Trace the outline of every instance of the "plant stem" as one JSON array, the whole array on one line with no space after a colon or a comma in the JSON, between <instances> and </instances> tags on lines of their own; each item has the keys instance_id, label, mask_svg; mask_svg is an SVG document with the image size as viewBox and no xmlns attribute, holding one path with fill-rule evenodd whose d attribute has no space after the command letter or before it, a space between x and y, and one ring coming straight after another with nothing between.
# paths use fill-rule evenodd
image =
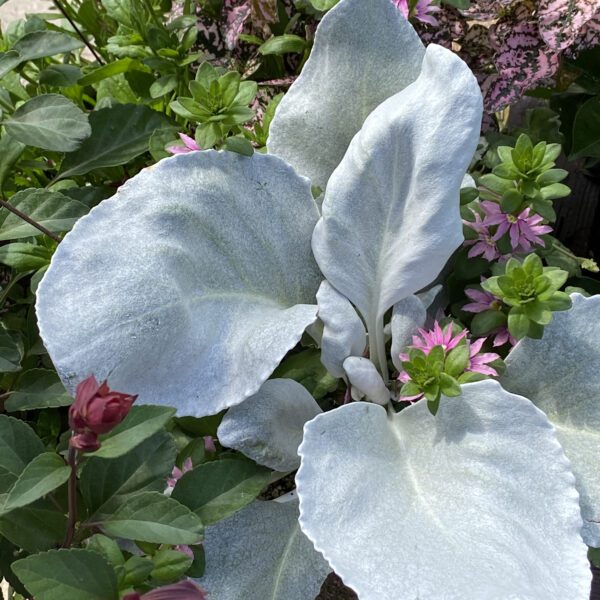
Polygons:
<instances>
[{"instance_id":1,"label":"plant stem","mask_svg":"<svg viewBox=\"0 0 600 600\"><path fill-rule=\"evenodd\" d=\"M12 205L6 201L0 198L0 206L5 208L37 229L49 237L57 242L61 241L60 237L55 234Z\"/></svg>"},{"instance_id":2,"label":"plant stem","mask_svg":"<svg viewBox=\"0 0 600 600\"><path fill-rule=\"evenodd\" d=\"M77 450L69 446L68 457L68 463L71 468L71 471L68 483L68 524L66 537L62 547L65 548L69 548L73 541L75 531L75 527L77 519Z\"/></svg>"},{"instance_id":3,"label":"plant stem","mask_svg":"<svg viewBox=\"0 0 600 600\"><path fill-rule=\"evenodd\" d=\"M59 0L53 0L54 4L63 15L70 23L74 30L96 59L101 65L105 64L101 57L83 34L77 25L70 16L63 6Z\"/></svg>"}]
</instances>

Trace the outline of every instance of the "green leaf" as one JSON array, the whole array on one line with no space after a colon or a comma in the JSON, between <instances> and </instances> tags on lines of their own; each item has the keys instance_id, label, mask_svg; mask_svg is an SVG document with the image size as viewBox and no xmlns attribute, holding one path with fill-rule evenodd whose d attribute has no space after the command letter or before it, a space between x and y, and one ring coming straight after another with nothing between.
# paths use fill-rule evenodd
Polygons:
<instances>
[{"instance_id":1,"label":"green leaf","mask_svg":"<svg viewBox=\"0 0 600 600\"><path fill-rule=\"evenodd\" d=\"M274 37L268 40L258 48L259 53L263 55L280 55L288 53L302 53L308 45L305 39L299 36L291 34L285 34L283 35Z\"/></svg>"},{"instance_id":2,"label":"green leaf","mask_svg":"<svg viewBox=\"0 0 600 600\"><path fill-rule=\"evenodd\" d=\"M506 315L501 311L490 309L477 314L473 318L470 328L473 335L478 336L488 335L493 330L506 324Z\"/></svg>"},{"instance_id":3,"label":"green leaf","mask_svg":"<svg viewBox=\"0 0 600 600\"><path fill-rule=\"evenodd\" d=\"M0 326L0 373L17 372L21 370L21 362L24 356L24 348L22 336L19 332L9 331Z\"/></svg>"},{"instance_id":4,"label":"green leaf","mask_svg":"<svg viewBox=\"0 0 600 600\"><path fill-rule=\"evenodd\" d=\"M8 72L20 64L27 61L52 56L69 52L83 47L84 45L81 40L65 33L45 30L27 33L14 44L10 51L10 55L11 61L0 59L0 78L4 77Z\"/></svg>"},{"instance_id":5,"label":"green leaf","mask_svg":"<svg viewBox=\"0 0 600 600\"><path fill-rule=\"evenodd\" d=\"M121 550L116 541L102 534L95 534L86 539L86 549L99 553L111 564L115 566L124 564L125 560Z\"/></svg>"},{"instance_id":6,"label":"green leaf","mask_svg":"<svg viewBox=\"0 0 600 600\"><path fill-rule=\"evenodd\" d=\"M186 507L175 500L159 492L142 492L129 498L127 502L119 506L113 514L107 517L99 523L102 530L112 536L153 543L177 545L182 544L190 545L198 543L202 540L203 524L199 517Z\"/></svg>"},{"instance_id":7,"label":"green leaf","mask_svg":"<svg viewBox=\"0 0 600 600\"><path fill-rule=\"evenodd\" d=\"M177 482L171 497L185 505L197 514L207 526L233 514L254 500L269 482L271 471L248 460L225 459L202 464L187 473Z\"/></svg>"},{"instance_id":8,"label":"green leaf","mask_svg":"<svg viewBox=\"0 0 600 600\"><path fill-rule=\"evenodd\" d=\"M225 148L226 150L240 154L244 156L252 156L254 152L254 149L250 141L242 136L235 136L228 138L225 142Z\"/></svg>"},{"instance_id":9,"label":"green leaf","mask_svg":"<svg viewBox=\"0 0 600 600\"><path fill-rule=\"evenodd\" d=\"M2 511L6 513L14 509L29 505L62 485L68 480L70 473L70 468L60 456L53 452L46 452L35 457L25 468L6 498Z\"/></svg>"},{"instance_id":10,"label":"green leaf","mask_svg":"<svg viewBox=\"0 0 600 600\"><path fill-rule=\"evenodd\" d=\"M79 107L63 96L56 94L46 94L35 97L21 105L4 123L7 133L20 142L34 147L63 152L74 151L80 146L82 141L90 135L91 131L87 116Z\"/></svg>"},{"instance_id":11,"label":"green leaf","mask_svg":"<svg viewBox=\"0 0 600 600\"><path fill-rule=\"evenodd\" d=\"M94 551L79 549L60 549L30 556L13 563L13 570L28 590L36 600L115 600L119 598L115 573L104 557Z\"/></svg>"},{"instance_id":12,"label":"green leaf","mask_svg":"<svg viewBox=\"0 0 600 600\"><path fill-rule=\"evenodd\" d=\"M151 98L159 98L165 95L170 93L177 88L178 82L178 78L174 75L166 75L161 77L157 80L150 86L149 91Z\"/></svg>"},{"instance_id":13,"label":"green leaf","mask_svg":"<svg viewBox=\"0 0 600 600\"><path fill-rule=\"evenodd\" d=\"M16 163L27 146L14 139L6 133L0 139L0 192L2 192L4 183L9 175L13 175L13 168Z\"/></svg>"},{"instance_id":14,"label":"green leaf","mask_svg":"<svg viewBox=\"0 0 600 600\"><path fill-rule=\"evenodd\" d=\"M5 409L9 412L54 407L69 406L74 400L65 389L56 372L52 370L35 368L24 372L19 379L13 391L5 404Z\"/></svg>"},{"instance_id":15,"label":"green leaf","mask_svg":"<svg viewBox=\"0 0 600 600\"><path fill-rule=\"evenodd\" d=\"M567 177L568 173L566 170L557 168L558 169L550 169L541 174L537 177L536 182L541 186L546 186L550 184L557 183L561 181Z\"/></svg>"},{"instance_id":16,"label":"green leaf","mask_svg":"<svg viewBox=\"0 0 600 600\"><path fill-rule=\"evenodd\" d=\"M140 67L141 63L137 60L130 58L123 58L101 66L88 73L79 79L77 83L81 86L85 86L97 83L108 78Z\"/></svg>"},{"instance_id":17,"label":"green leaf","mask_svg":"<svg viewBox=\"0 0 600 600\"><path fill-rule=\"evenodd\" d=\"M90 114L91 136L84 142L76 153L68 154L63 162L60 178L66 178L87 173L96 169L121 165L126 163L148 150L148 146L151 135L157 129L168 127L170 123L162 114L152 110L148 106L124 104L96 111Z\"/></svg>"},{"instance_id":18,"label":"green leaf","mask_svg":"<svg viewBox=\"0 0 600 600\"><path fill-rule=\"evenodd\" d=\"M160 548L153 557L154 567L150 573L153 579L162 583L167 583L177 581L182 578L192 564L194 559L180 551L167 548Z\"/></svg>"},{"instance_id":19,"label":"green leaf","mask_svg":"<svg viewBox=\"0 0 600 600\"><path fill-rule=\"evenodd\" d=\"M503 212L506 213L512 213L516 211L520 208L523 201L523 197L518 191L514 189L510 189L503 194L500 205Z\"/></svg>"},{"instance_id":20,"label":"green leaf","mask_svg":"<svg viewBox=\"0 0 600 600\"><path fill-rule=\"evenodd\" d=\"M571 193L571 189L567 186L561 183L554 183L542 188L540 191L543 200L549 200L561 198L569 196Z\"/></svg>"},{"instance_id":21,"label":"green leaf","mask_svg":"<svg viewBox=\"0 0 600 600\"><path fill-rule=\"evenodd\" d=\"M163 431L149 438L121 457L117 460L108 460L97 458L88 458L83 466L79 482L79 488L89 512L95 519L110 514L115 508L127 502L132 495L142 491L164 491L177 456L177 449L170 435Z\"/></svg>"},{"instance_id":22,"label":"green leaf","mask_svg":"<svg viewBox=\"0 0 600 600\"><path fill-rule=\"evenodd\" d=\"M102 445L99 450L88 455L91 457L115 458L127 453L148 438L163 428L176 413L176 409L170 407L150 405L133 406L123 422L109 433L99 437Z\"/></svg>"},{"instance_id":23,"label":"green leaf","mask_svg":"<svg viewBox=\"0 0 600 600\"><path fill-rule=\"evenodd\" d=\"M571 151L570 159L585 157L591 157L600 158L600 96L595 96L583 104L576 113L573 125L573 141Z\"/></svg>"},{"instance_id":24,"label":"green leaf","mask_svg":"<svg viewBox=\"0 0 600 600\"><path fill-rule=\"evenodd\" d=\"M468 9L470 5L470 0L443 0L443 3L454 7L463 10Z\"/></svg>"},{"instance_id":25,"label":"green leaf","mask_svg":"<svg viewBox=\"0 0 600 600\"><path fill-rule=\"evenodd\" d=\"M134 587L143 585L150 575L154 567L152 560L146 557L134 555L129 558L124 564L125 574L122 585Z\"/></svg>"},{"instance_id":26,"label":"green leaf","mask_svg":"<svg viewBox=\"0 0 600 600\"><path fill-rule=\"evenodd\" d=\"M469 346L466 344L460 344L448 353L446 357L444 369L447 374L453 377L457 377L466 370L469 364Z\"/></svg>"},{"instance_id":27,"label":"green leaf","mask_svg":"<svg viewBox=\"0 0 600 600\"><path fill-rule=\"evenodd\" d=\"M323 11L329 10L339 2L339 0L310 0L311 4L318 10Z\"/></svg>"},{"instance_id":28,"label":"green leaf","mask_svg":"<svg viewBox=\"0 0 600 600\"><path fill-rule=\"evenodd\" d=\"M513 309L510 312L508 316L508 328L511 335L518 340L524 338L528 333L530 326L530 322L526 315Z\"/></svg>"},{"instance_id":29,"label":"green leaf","mask_svg":"<svg viewBox=\"0 0 600 600\"><path fill-rule=\"evenodd\" d=\"M0 517L0 534L8 539L17 546L28 552L35 552L50 549L64 540L67 524L67 519L64 513L58 510L56 506L48 500L40 500L29 506L15 509L7 515Z\"/></svg>"},{"instance_id":30,"label":"green leaf","mask_svg":"<svg viewBox=\"0 0 600 600\"><path fill-rule=\"evenodd\" d=\"M51 65L41 72L39 76L39 84L57 87L69 87L75 85L81 76L81 72L80 68L74 65L66 64L58 64L54 65Z\"/></svg>"},{"instance_id":31,"label":"green leaf","mask_svg":"<svg viewBox=\"0 0 600 600\"><path fill-rule=\"evenodd\" d=\"M445 373L441 373L439 378L440 384L440 389L441 393L448 397L455 397L461 395L461 389L459 384L455 378Z\"/></svg>"},{"instance_id":32,"label":"green leaf","mask_svg":"<svg viewBox=\"0 0 600 600\"><path fill-rule=\"evenodd\" d=\"M18 271L23 271L36 270L49 264L52 256L52 250L44 246L27 243L16 242L0 247L0 262L9 266Z\"/></svg>"},{"instance_id":33,"label":"green leaf","mask_svg":"<svg viewBox=\"0 0 600 600\"><path fill-rule=\"evenodd\" d=\"M0 415L0 492L7 492L30 462L37 456L44 452L44 447L42 442L32 429L23 421L4 415Z\"/></svg>"},{"instance_id":34,"label":"green leaf","mask_svg":"<svg viewBox=\"0 0 600 600\"><path fill-rule=\"evenodd\" d=\"M10 204L52 232L56 233L68 231L80 217L86 214L89 210L87 206L58 192L54 192L38 188L30 188L18 192L10 198ZM0 214L0 241L11 240L40 235L40 231L13 213L3 210Z\"/></svg>"}]
</instances>

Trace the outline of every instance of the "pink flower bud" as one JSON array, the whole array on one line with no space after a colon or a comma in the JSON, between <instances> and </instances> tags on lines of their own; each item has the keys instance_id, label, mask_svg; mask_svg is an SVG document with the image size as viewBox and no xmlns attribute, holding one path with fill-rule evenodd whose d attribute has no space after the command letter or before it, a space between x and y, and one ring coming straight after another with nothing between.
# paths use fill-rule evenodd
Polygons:
<instances>
[{"instance_id":1,"label":"pink flower bud","mask_svg":"<svg viewBox=\"0 0 600 600\"><path fill-rule=\"evenodd\" d=\"M207 597L205 592L191 580L185 580L173 585L169 585L154 589L142 595L136 592L128 594L121 600L206 600Z\"/></svg>"},{"instance_id":2,"label":"pink flower bud","mask_svg":"<svg viewBox=\"0 0 600 600\"><path fill-rule=\"evenodd\" d=\"M90 431L79 433L72 436L69 442L70 447L71 447L82 452L92 452L100 448L100 442L96 433Z\"/></svg>"},{"instance_id":3,"label":"pink flower bud","mask_svg":"<svg viewBox=\"0 0 600 600\"><path fill-rule=\"evenodd\" d=\"M125 418L137 396L130 395L110 390L106 381L99 385L96 379L93 375L79 383L76 389L76 399L69 411L69 425L76 433L82 433L88 430L96 434L106 433L111 430Z\"/></svg>"}]
</instances>

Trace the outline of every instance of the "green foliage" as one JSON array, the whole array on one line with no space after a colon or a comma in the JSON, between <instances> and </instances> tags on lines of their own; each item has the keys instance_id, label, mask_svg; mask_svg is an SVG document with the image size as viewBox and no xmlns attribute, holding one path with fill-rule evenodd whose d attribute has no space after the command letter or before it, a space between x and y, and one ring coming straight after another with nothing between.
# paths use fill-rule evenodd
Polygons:
<instances>
[{"instance_id":1,"label":"green foliage","mask_svg":"<svg viewBox=\"0 0 600 600\"><path fill-rule=\"evenodd\" d=\"M555 162L561 151L560 145L540 142L534 146L528 135L522 133L518 138L514 147L500 145L496 150L500 161L493 169L492 173L481 176L479 182L483 189L480 198L499 201L503 212L516 214L527 207L551 222L556 219L552 200L570 195L570 190L566 185L559 183L568 175L566 170L555 168Z\"/></svg>"},{"instance_id":2,"label":"green foliage","mask_svg":"<svg viewBox=\"0 0 600 600\"><path fill-rule=\"evenodd\" d=\"M556 267L544 267L539 256L531 253L522 263L513 258L506 263L504 273L490 278L482 283L482 287L502 301L508 307L507 322L509 331L517 340L524 337L541 338L543 334L543 327L551 322L553 312L571 308L571 299L565 292L559 291L568 278L568 273Z\"/></svg>"}]
</instances>

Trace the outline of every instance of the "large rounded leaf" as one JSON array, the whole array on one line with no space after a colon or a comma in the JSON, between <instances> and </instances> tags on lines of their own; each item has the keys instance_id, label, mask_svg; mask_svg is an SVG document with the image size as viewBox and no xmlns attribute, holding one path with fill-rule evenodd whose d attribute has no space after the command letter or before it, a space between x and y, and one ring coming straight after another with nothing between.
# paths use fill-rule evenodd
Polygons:
<instances>
[{"instance_id":1,"label":"large rounded leaf","mask_svg":"<svg viewBox=\"0 0 600 600\"><path fill-rule=\"evenodd\" d=\"M368 114L383 101L403 89L417 78L425 49L412 27L390 0L343 0L325 16L317 29L313 50L301 73L279 105L271 126L268 144L269 151L289 161L300 173L309 177L314 185L324 189L331 174L341 160L353 136L361 127Z\"/></svg>"},{"instance_id":2,"label":"large rounded leaf","mask_svg":"<svg viewBox=\"0 0 600 600\"><path fill-rule=\"evenodd\" d=\"M265 382L258 392L241 404L230 409L224 417L218 429L218 438L222 445L239 451L256 462L280 472L293 471L299 467L300 461L297 451L302 439L304 424L321 412L320 407L304 386L291 379L273 379Z\"/></svg>"},{"instance_id":3,"label":"large rounded leaf","mask_svg":"<svg viewBox=\"0 0 600 600\"><path fill-rule=\"evenodd\" d=\"M239 403L256 392L316 316L315 296L321 278L310 250L310 234L319 215L307 182L277 157L256 154L250 158L211 151L173 157L145 170L125 184L113 198L102 203L79 222L59 246L38 291L37 311L42 337L58 371L68 388L93 372L99 380L110 375L111 388L139 394L142 402L176 406L180 414L204 416Z\"/></svg>"},{"instance_id":4,"label":"large rounded leaf","mask_svg":"<svg viewBox=\"0 0 600 600\"><path fill-rule=\"evenodd\" d=\"M211 600L314 600L325 578L331 569L302 532L298 523L298 504L296 500L285 502L272 501L266 502L257 501L233 516L206 529L204 544L206 563L205 575L199 582L209 593Z\"/></svg>"},{"instance_id":5,"label":"large rounded leaf","mask_svg":"<svg viewBox=\"0 0 600 600\"><path fill-rule=\"evenodd\" d=\"M382 407L364 403L351 404L319 416L307 424L300 452L302 464L297 476L302 529L343 580L358 593L361 600L549 600L588 600L590 589L590 571L580 534L581 520L577 494L569 464L546 417L526 399L505 392L497 382L487 381L464 385L461 398L443 398L437 416L431 416L424 401L391 416Z\"/></svg>"},{"instance_id":6,"label":"large rounded leaf","mask_svg":"<svg viewBox=\"0 0 600 600\"><path fill-rule=\"evenodd\" d=\"M313 236L313 249L317 260L328 281L354 304L363 316L370 336L370 344L378 346L379 356L371 352L371 358L383 364L383 314L395 303L431 283L462 239L462 224L459 212L459 192L462 180L479 139L482 104L481 94L476 80L464 62L450 51L431 44L427 49L421 74L416 82L375 109L351 143L343 160L330 178L323 205L323 217L318 223Z\"/></svg>"},{"instance_id":7,"label":"large rounded leaf","mask_svg":"<svg viewBox=\"0 0 600 600\"><path fill-rule=\"evenodd\" d=\"M525 395L544 411L557 430L557 435L572 465L581 499L582 514L584 519L583 538L589 545L600 547L600 403L599 399L600 379L600 296L586 298L574 293L572 310L555 313L553 320L545 329L542 340L524 339L511 351L506 360L507 370L502 380L504 387L512 392Z\"/></svg>"}]
</instances>

